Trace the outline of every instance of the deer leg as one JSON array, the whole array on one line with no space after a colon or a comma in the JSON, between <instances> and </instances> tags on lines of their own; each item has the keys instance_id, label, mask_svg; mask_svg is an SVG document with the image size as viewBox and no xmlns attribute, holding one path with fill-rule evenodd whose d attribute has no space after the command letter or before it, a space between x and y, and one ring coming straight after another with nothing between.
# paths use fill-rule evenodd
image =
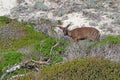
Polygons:
<instances>
[{"instance_id":1,"label":"deer leg","mask_svg":"<svg viewBox=\"0 0 120 80\"><path fill-rule=\"evenodd\" d=\"M100 42L100 36L99 34L96 38L96 41Z\"/></svg>"},{"instance_id":2,"label":"deer leg","mask_svg":"<svg viewBox=\"0 0 120 80\"><path fill-rule=\"evenodd\" d=\"M89 37L88 39L90 42L95 40L91 38L93 37Z\"/></svg>"},{"instance_id":3,"label":"deer leg","mask_svg":"<svg viewBox=\"0 0 120 80\"><path fill-rule=\"evenodd\" d=\"M99 42L99 37L95 37L91 40L94 42Z\"/></svg>"},{"instance_id":4,"label":"deer leg","mask_svg":"<svg viewBox=\"0 0 120 80\"><path fill-rule=\"evenodd\" d=\"M96 39L91 40L94 42L98 42L98 40Z\"/></svg>"},{"instance_id":5,"label":"deer leg","mask_svg":"<svg viewBox=\"0 0 120 80\"><path fill-rule=\"evenodd\" d=\"M93 42L96 42L96 38L94 36L90 36L92 37L89 37L89 40Z\"/></svg>"}]
</instances>

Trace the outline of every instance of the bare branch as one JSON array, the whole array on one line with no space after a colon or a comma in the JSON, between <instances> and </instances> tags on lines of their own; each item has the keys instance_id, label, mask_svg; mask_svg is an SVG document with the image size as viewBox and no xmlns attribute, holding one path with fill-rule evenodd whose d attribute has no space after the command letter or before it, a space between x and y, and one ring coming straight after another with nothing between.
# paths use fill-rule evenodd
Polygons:
<instances>
[{"instance_id":1,"label":"bare branch","mask_svg":"<svg viewBox=\"0 0 120 80\"><path fill-rule=\"evenodd\" d=\"M37 61L33 60L31 61L37 64L43 64L44 66L44 64L48 65L49 63L46 61Z\"/></svg>"},{"instance_id":2,"label":"bare branch","mask_svg":"<svg viewBox=\"0 0 120 80\"><path fill-rule=\"evenodd\" d=\"M5 76L19 69L24 68L32 69L36 71L39 71L39 65L48 65L50 64L46 61L37 61L33 60L29 60L24 62L23 62L17 65L10 68L11 69L6 70L6 73L5 73L1 76L1 80L3 80Z\"/></svg>"},{"instance_id":3,"label":"bare branch","mask_svg":"<svg viewBox=\"0 0 120 80\"><path fill-rule=\"evenodd\" d=\"M52 45L50 52L50 56L52 54L53 48L54 48L59 45L59 42L57 42L53 47Z\"/></svg>"}]
</instances>

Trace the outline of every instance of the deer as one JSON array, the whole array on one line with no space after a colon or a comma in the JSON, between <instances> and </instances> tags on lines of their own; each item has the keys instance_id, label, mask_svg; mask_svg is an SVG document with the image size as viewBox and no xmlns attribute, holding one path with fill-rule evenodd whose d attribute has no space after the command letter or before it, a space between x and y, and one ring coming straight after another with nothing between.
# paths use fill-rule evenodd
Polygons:
<instances>
[{"instance_id":1,"label":"deer","mask_svg":"<svg viewBox=\"0 0 120 80\"><path fill-rule=\"evenodd\" d=\"M86 27L76 28L70 31L69 32L68 28L71 24L71 23L66 26L67 27L57 26L61 29L62 29L63 32L65 36L68 36L72 38L74 42L78 42L79 40L83 40L88 39L89 41L98 42L100 39L100 33L96 28L92 27Z\"/></svg>"}]
</instances>

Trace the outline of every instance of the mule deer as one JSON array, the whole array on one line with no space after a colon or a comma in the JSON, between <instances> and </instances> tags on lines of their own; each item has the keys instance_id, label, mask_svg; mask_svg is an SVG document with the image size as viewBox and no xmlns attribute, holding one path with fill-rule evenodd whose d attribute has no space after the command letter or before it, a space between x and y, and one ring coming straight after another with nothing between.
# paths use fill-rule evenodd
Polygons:
<instances>
[{"instance_id":1,"label":"mule deer","mask_svg":"<svg viewBox=\"0 0 120 80\"><path fill-rule=\"evenodd\" d=\"M96 29L92 27L83 27L74 29L70 31L69 32L68 28L71 24L72 23L69 24L64 28L60 26L58 27L63 30L64 35L68 35L70 37L75 41L73 42L77 42L79 40L89 39L91 41L99 41L100 36L100 32Z\"/></svg>"}]
</instances>

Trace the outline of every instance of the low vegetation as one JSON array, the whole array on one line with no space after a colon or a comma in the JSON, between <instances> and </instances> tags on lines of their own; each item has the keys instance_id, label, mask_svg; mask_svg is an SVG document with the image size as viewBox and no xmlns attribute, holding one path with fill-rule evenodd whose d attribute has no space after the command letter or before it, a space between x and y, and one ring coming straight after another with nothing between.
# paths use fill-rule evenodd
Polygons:
<instances>
[{"instance_id":1,"label":"low vegetation","mask_svg":"<svg viewBox=\"0 0 120 80\"><path fill-rule=\"evenodd\" d=\"M119 44L120 44L120 36L109 36L109 35L105 38L107 39L104 39L97 43L97 45L104 45L112 43Z\"/></svg>"},{"instance_id":2,"label":"low vegetation","mask_svg":"<svg viewBox=\"0 0 120 80\"><path fill-rule=\"evenodd\" d=\"M43 53L40 55L44 55L44 60L46 60L50 58L51 58L51 61L55 63L58 62L62 61L62 57L59 56L63 53L64 50L65 52L66 46L67 43L63 40L59 40L53 39L49 37L47 38L42 41L41 42L41 43L36 44L35 48L35 52L38 53Z\"/></svg>"},{"instance_id":3,"label":"low vegetation","mask_svg":"<svg viewBox=\"0 0 120 80\"><path fill-rule=\"evenodd\" d=\"M108 60L106 60L102 58L87 58L80 60L74 60L70 62L67 62L63 64L62 64L58 62L62 62L62 55L66 48L68 43L66 41L62 40L58 40L51 37L43 33L35 31L32 24L29 24L29 25L22 22L18 22L17 20L8 18L3 16L1 16L0 19L0 76L4 74L5 74L6 70L10 69L13 66L20 63L30 59L38 61L42 56L42 61L46 61L49 60L50 65L48 66L39 66L41 70L38 74L35 72L28 69L21 69L14 72L10 74L5 76L5 79L9 79L13 76L19 74L25 74L25 76L23 77L18 77L16 80L62 80L119 80L120 78L120 64L118 63L112 62ZM81 45L81 50L79 44L76 44L79 46L77 51L81 51L82 50L83 55L87 49L89 53L91 49L93 51L93 52L97 50L97 49L93 50L92 49L93 48L97 46L100 46L108 44L119 44L120 42L120 36L108 36L106 39L102 40L99 42L93 43L89 43L91 44L87 46L84 44L85 45ZM23 53L19 50L30 46L34 47L29 49L32 49L31 52L27 53ZM74 44L75 46L70 48L70 51L74 50L72 51L74 52L69 52L70 54L73 53L74 55L75 51L74 48L77 49L76 47L78 47ZM58 21L59 24L62 24L60 23L62 22ZM48 23L49 21L47 20L46 22ZM88 49L86 48L84 47L88 47ZM88 43L90 42L86 43L87 44L90 44ZM98 50L102 50L100 49L98 49Z\"/></svg>"},{"instance_id":4,"label":"low vegetation","mask_svg":"<svg viewBox=\"0 0 120 80\"><path fill-rule=\"evenodd\" d=\"M102 58L94 58L90 57L92 58L87 58L79 60L73 60L72 62L68 62L63 64L59 64L51 66L49 66L43 69L38 75L39 76L35 78L35 74L28 74L27 76L23 77L18 77L20 78L15 80L35 80L37 78L37 80L119 80L120 78L120 64L106 60ZM30 76L32 77L29 77Z\"/></svg>"},{"instance_id":5,"label":"low vegetation","mask_svg":"<svg viewBox=\"0 0 120 80\"><path fill-rule=\"evenodd\" d=\"M13 65L17 64L21 62L23 58L23 54L19 53L20 52L10 51L12 52L7 52L3 54L2 59L1 61L0 59L0 72L1 76L2 74L6 69L11 67Z\"/></svg>"},{"instance_id":6,"label":"low vegetation","mask_svg":"<svg viewBox=\"0 0 120 80\"><path fill-rule=\"evenodd\" d=\"M33 59L34 60L39 60L42 55L42 61L48 60L50 56L50 63L54 63L61 62L62 60L61 54L65 49L67 43L63 40L58 40L51 37L43 33L38 32L33 29L32 24L28 25L22 22L17 22L19 21L15 20L2 16L0 18L0 75L4 74L6 70L15 65L15 64L19 64L19 63L24 61L27 60ZM32 50L31 50L32 52L25 54L27 53L22 53L18 50L26 47L30 47L28 46L33 46ZM10 74L9 77L15 75L15 74L19 74L25 72L26 72L27 74L28 70L24 70L22 69L20 70Z\"/></svg>"},{"instance_id":7,"label":"low vegetation","mask_svg":"<svg viewBox=\"0 0 120 80\"><path fill-rule=\"evenodd\" d=\"M25 46L28 46L32 44L40 41L46 38L47 36L44 34L37 32L31 27L27 25L23 24L25 23L16 22L18 21L14 22L15 21L11 22L10 23L6 25L6 24L3 26L2 27L0 30L1 31L0 36L0 37L4 37L3 38L3 39L1 38L0 43L0 52L12 50L16 50ZM8 28L8 31L4 31L5 29L7 30Z\"/></svg>"},{"instance_id":8,"label":"low vegetation","mask_svg":"<svg viewBox=\"0 0 120 80\"><path fill-rule=\"evenodd\" d=\"M7 17L3 16L0 16L0 28L5 25L6 25L6 22L9 22L11 19Z\"/></svg>"}]
</instances>

